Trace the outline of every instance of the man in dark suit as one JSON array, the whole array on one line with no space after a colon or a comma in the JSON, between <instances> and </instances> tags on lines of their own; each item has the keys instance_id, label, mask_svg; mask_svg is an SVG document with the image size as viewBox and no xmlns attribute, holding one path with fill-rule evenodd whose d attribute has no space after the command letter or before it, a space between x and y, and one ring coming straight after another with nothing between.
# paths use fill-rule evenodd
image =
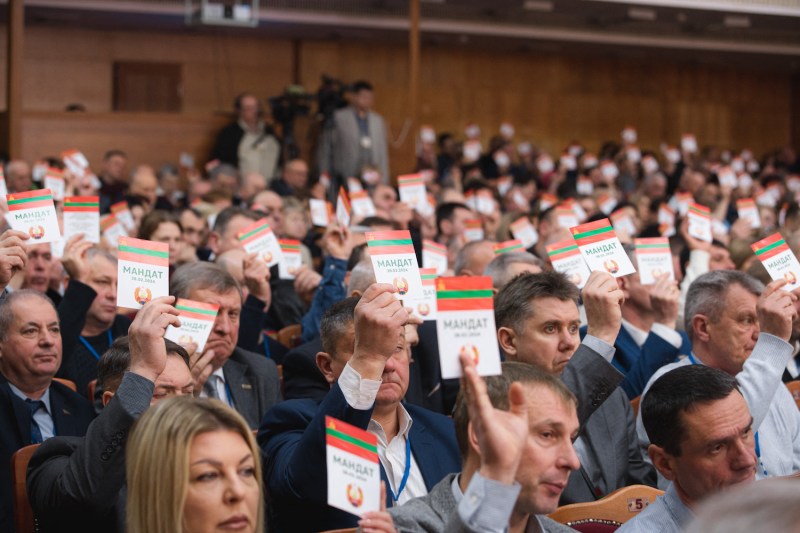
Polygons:
<instances>
[{"instance_id":1,"label":"man in dark suit","mask_svg":"<svg viewBox=\"0 0 800 533\"><path fill-rule=\"evenodd\" d=\"M240 317L242 309L242 291L235 279L224 269L218 265L205 262L198 262L180 266L172 275L170 281L170 291L175 297L215 304L220 306L214 325L203 352L194 355L192 359L192 371L196 379L195 388L202 391L200 396L217 398L237 410L252 428L257 428L261 420L269 409L281 400L280 382L276 364L264 356L237 347Z\"/></svg>"},{"instance_id":2,"label":"man in dark suit","mask_svg":"<svg viewBox=\"0 0 800 533\"><path fill-rule=\"evenodd\" d=\"M579 335L578 289L562 274L550 271L538 274L525 274L513 280L498 295L494 304L500 345L508 360L527 362L561 378L578 399L578 417L581 428L580 438L576 442L576 449L581 462L581 469L572 475L561 499L562 504L593 501L619 488L632 484L656 485L655 470L643 459L638 447L634 418L627 395L616 385L623 379L610 363L614 353L613 343L620 328L622 293L613 276L595 271L588 279L582 294L588 318L588 333L582 344Z\"/></svg>"},{"instance_id":3,"label":"man in dark suit","mask_svg":"<svg viewBox=\"0 0 800 533\"><path fill-rule=\"evenodd\" d=\"M396 290L390 285L376 284L367 289L361 299L349 298L335 304L328 310L321 323L322 351L317 354L317 363L332 389L320 403L310 400L290 400L278 405L266 415L257 439L265 454L265 477L270 505L270 530L276 532L300 532L352 527L357 526L357 517L327 506L325 434L325 417L330 416L369 431L377 436L382 478L387 486L387 505L395 505L425 494L447 474L460 470L460 460L452 421L441 415L416 406L401 403L408 387L409 358L405 328L410 316L392 293Z\"/></svg>"},{"instance_id":4,"label":"man in dark suit","mask_svg":"<svg viewBox=\"0 0 800 533\"><path fill-rule=\"evenodd\" d=\"M173 297L162 297L147 303L138 313L129 330L131 336L119 338L101 358L98 370L98 383L104 390L102 412L89 426L85 437L58 437L48 440L35 452L29 464L27 479L28 496L39 525L39 531L46 532L74 531L112 533L125 531L126 480L125 475L125 444L132 425L150 406L167 397L192 394L194 380L189 368L189 355L182 347L163 338L167 326L177 324L177 310L171 305Z\"/></svg>"},{"instance_id":5,"label":"man in dark suit","mask_svg":"<svg viewBox=\"0 0 800 533\"><path fill-rule=\"evenodd\" d=\"M31 290L20 290L9 295L0 305L0 429L0 521L0 531L13 531L12 501L10 464L13 453L25 446L40 443L56 435L82 436L95 415L87 399L52 379L61 364L61 341L58 316L52 302L41 293Z\"/></svg>"}]
</instances>

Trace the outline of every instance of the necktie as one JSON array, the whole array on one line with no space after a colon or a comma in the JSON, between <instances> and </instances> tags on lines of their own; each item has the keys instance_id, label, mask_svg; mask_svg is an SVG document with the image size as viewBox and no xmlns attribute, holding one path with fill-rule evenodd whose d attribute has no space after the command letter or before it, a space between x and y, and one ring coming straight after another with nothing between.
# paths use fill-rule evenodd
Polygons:
<instances>
[{"instance_id":1,"label":"necktie","mask_svg":"<svg viewBox=\"0 0 800 533\"><path fill-rule=\"evenodd\" d=\"M31 433L31 444L37 444L43 442L42 434L39 426L34 416L39 409L45 407L44 403L40 400L36 400L26 399L25 401L29 408L31 417L30 419Z\"/></svg>"},{"instance_id":2,"label":"necktie","mask_svg":"<svg viewBox=\"0 0 800 533\"><path fill-rule=\"evenodd\" d=\"M208 398L220 399L216 385L218 376L214 375L210 375L208 379L203 386L203 390Z\"/></svg>"}]
</instances>

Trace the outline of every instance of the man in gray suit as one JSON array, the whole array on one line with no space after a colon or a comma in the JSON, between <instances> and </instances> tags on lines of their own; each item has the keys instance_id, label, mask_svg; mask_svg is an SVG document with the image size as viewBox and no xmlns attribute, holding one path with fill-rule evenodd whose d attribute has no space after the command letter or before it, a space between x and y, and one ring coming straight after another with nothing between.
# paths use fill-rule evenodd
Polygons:
<instances>
[{"instance_id":1,"label":"man in gray suit","mask_svg":"<svg viewBox=\"0 0 800 533\"><path fill-rule=\"evenodd\" d=\"M336 111L333 116L333 126L330 139L321 144L320 166L323 171L332 172L336 178L361 177L365 165L374 167L381 172L381 179L385 184L390 180L386 130L383 118L378 114L371 111L374 98L372 85L365 81L356 81L353 86L353 94L350 106Z\"/></svg>"},{"instance_id":2,"label":"man in gray suit","mask_svg":"<svg viewBox=\"0 0 800 533\"><path fill-rule=\"evenodd\" d=\"M620 329L622 293L613 277L600 271L592 273L583 289L582 295L588 319L588 332L581 344L579 335L580 317L577 305L579 291L564 275L554 272L544 272L537 274L525 274L514 279L496 296L495 309L499 343L508 360L529 363L561 379L578 398L578 418L582 432L575 445L581 464L580 472L570 477L569 483L561 498L561 504L593 501L630 484L656 485L655 470L644 460L638 447L634 416L627 396L617 385L623 378L610 363L615 351L613 344ZM607 386L602 388L603 395L599 397L595 388L598 374L609 375Z\"/></svg>"},{"instance_id":3,"label":"man in gray suit","mask_svg":"<svg viewBox=\"0 0 800 533\"><path fill-rule=\"evenodd\" d=\"M219 305L219 310L207 342L202 353L195 353L192 357L192 373L195 378L195 390L201 390L200 396L220 399L238 411L252 428L257 428L267 411L281 400L279 375L275 363L261 355L238 348L239 322L242 309L242 290L234 278L224 269L218 265L205 262L185 264L174 272L170 280L170 291L175 297Z\"/></svg>"}]
</instances>

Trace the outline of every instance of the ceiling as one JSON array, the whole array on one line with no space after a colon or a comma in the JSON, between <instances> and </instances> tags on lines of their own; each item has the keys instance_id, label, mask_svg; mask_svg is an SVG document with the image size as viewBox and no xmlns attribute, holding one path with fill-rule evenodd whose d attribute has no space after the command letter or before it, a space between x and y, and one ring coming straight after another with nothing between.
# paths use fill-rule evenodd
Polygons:
<instances>
[{"instance_id":1,"label":"ceiling","mask_svg":"<svg viewBox=\"0 0 800 533\"><path fill-rule=\"evenodd\" d=\"M800 0L421 0L421 26L423 46L452 46L507 51L541 51L580 55L606 55L722 64L800 72ZM29 25L52 24L125 30L157 29L173 31L245 32L279 38L364 40L405 43L408 37L409 7L407 0L261 0L257 28L224 28L185 23L186 2L182 0L26 0L26 20ZM215 0L230 5L234 0ZM196 7L201 0L191 0Z\"/></svg>"}]
</instances>

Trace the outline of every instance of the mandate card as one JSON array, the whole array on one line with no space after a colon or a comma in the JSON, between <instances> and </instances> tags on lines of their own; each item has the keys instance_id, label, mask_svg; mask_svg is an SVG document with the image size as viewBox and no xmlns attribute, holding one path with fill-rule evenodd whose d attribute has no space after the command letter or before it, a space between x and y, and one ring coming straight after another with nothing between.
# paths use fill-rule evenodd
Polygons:
<instances>
[{"instance_id":1,"label":"mandate card","mask_svg":"<svg viewBox=\"0 0 800 533\"><path fill-rule=\"evenodd\" d=\"M597 270L610 273L615 277L619 277L636 272L636 270L625 252L615 232L608 219L602 219L571 228L570 230L589 268L593 271Z\"/></svg>"},{"instance_id":2,"label":"mandate card","mask_svg":"<svg viewBox=\"0 0 800 533\"><path fill-rule=\"evenodd\" d=\"M0 193L4 198L8 193L3 169L1 164L0 167Z\"/></svg>"},{"instance_id":3,"label":"mandate card","mask_svg":"<svg viewBox=\"0 0 800 533\"><path fill-rule=\"evenodd\" d=\"M437 318L436 322L442 379L458 378L463 374L459 358L462 353L468 354L474 360L479 376L498 375L501 371L494 316L492 282L490 276L446 277L437 279Z\"/></svg>"},{"instance_id":4,"label":"mandate card","mask_svg":"<svg viewBox=\"0 0 800 533\"><path fill-rule=\"evenodd\" d=\"M67 241L75 235L80 233L83 234L85 240L96 244L100 242L100 233L99 196L72 196L64 198L63 209L63 240Z\"/></svg>"},{"instance_id":5,"label":"mandate card","mask_svg":"<svg viewBox=\"0 0 800 533\"><path fill-rule=\"evenodd\" d=\"M690 203L688 213L688 231L689 235L698 239L709 242L713 241L712 232L712 223L710 209L702 205L695 203Z\"/></svg>"},{"instance_id":6,"label":"mandate card","mask_svg":"<svg viewBox=\"0 0 800 533\"><path fill-rule=\"evenodd\" d=\"M421 174L413 174L409 175L403 175L398 177L398 188L400 201L406 204L419 213L424 215L429 213L427 194L424 180Z\"/></svg>"},{"instance_id":7,"label":"mandate card","mask_svg":"<svg viewBox=\"0 0 800 533\"><path fill-rule=\"evenodd\" d=\"M412 304L423 297L422 283L415 253L409 230L397 230L393 231L365 232L366 239L377 282L392 284L397 290L396 296L403 301L408 301Z\"/></svg>"},{"instance_id":8,"label":"mandate card","mask_svg":"<svg viewBox=\"0 0 800 533\"><path fill-rule=\"evenodd\" d=\"M197 353L202 353L208 338L212 330L219 309L219 305L184 299L178 299L175 305L181 324L179 328L168 326L164 337L185 347L191 343L197 344Z\"/></svg>"},{"instance_id":9,"label":"mandate card","mask_svg":"<svg viewBox=\"0 0 800 533\"><path fill-rule=\"evenodd\" d=\"M413 311L425 320L435 320L437 315L437 296L436 285L437 273L435 268L421 268L420 273L422 284L423 295L422 299L417 302Z\"/></svg>"},{"instance_id":10,"label":"mandate card","mask_svg":"<svg viewBox=\"0 0 800 533\"><path fill-rule=\"evenodd\" d=\"M13 193L6 196L9 211L6 218L13 229L27 233L32 237L28 244L48 243L61 240L61 234L51 192L48 188L20 193Z\"/></svg>"},{"instance_id":11,"label":"mandate card","mask_svg":"<svg viewBox=\"0 0 800 533\"><path fill-rule=\"evenodd\" d=\"M501 243L494 243L494 252L495 256L505 253L516 252L524 252L525 250L520 240L516 239L512 239Z\"/></svg>"},{"instance_id":12,"label":"mandate card","mask_svg":"<svg viewBox=\"0 0 800 533\"><path fill-rule=\"evenodd\" d=\"M675 279L673 265L673 261L668 238L645 238L635 239L635 251L637 262L637 266L640 277L641 284L646 285L656 283L656 278L666 273L670 273L670 279Z\"/></svg>"},{"instance_id":13,"label":"mandate card","mask_svg":"<svg viewBox=\"0 0 800 533\"><path fill-rule=\"evenodd\" d=\"M637 229L634 220L625 208L614 211L610 216L614 230L626 234L631 237L637 234Z\"/></svg>"},{"instance_id":14,"label":"mandate card","mask_svg":"<svg viewBox=\"0 0 800 533\"><path fill-rule=\"evenodd\" d=\"M447 250L446 246L431 240L423 240L423 246L422 259L424 268L435 268L437 275L442 275L446 272L448 267Z\"/></svg>"},{"instance_id":15,"label":"mandate card","mask_svg":"<svg viewBox=\"0 0 800 533\"><path fill-rule=\"evenodd\" d=\"M349 227L351 214L351 207L349 199L344 187L340 187L338 195L335 214L340 226L344 228Z\"/></svg>"},{"instance_id":16,"label":"mandate card","mask_svg":"<svg viewBox=\"0 0 800 533\"><path fill-rule=\"evenodd\" d=\"M167 243L163 243L120 236L118 244L118 277L117 306L132 309L138 309L151 300L169 294L169 252Z\"/></svg>"},{"instance_id":17,"label":"mandate card","mask_svg":"<svg viewBox=\"0 0 800 533\"><path fill-rule=\"evenodd\" d=\"M480 240L484 239L484 232L481 220L479 219L469 219L464 221L465 228L463 232L463 236L468 242Z\"/></svg>"},{"instance_id":18,"label":"mandate card","mask_svg":"<svg viewBox=\"0 0 800 533\"><path fill-rule=\"evenodd\" d=\"M331 216L331 208L329 203L323 200L312 198L309 201L309 207L311 215L312 224L315 226L326 227L330 224Z\"/></svg>"},{"instance_id":19,"label":"mandate card","mask_svg":"<svg viewBox=\"0 0 800 533\"><path fill-rule=\"evenodd\" d=\"M63 171L57 168L49 167L45 175L43 184L44 188L50 189L52 193L54 201L62 201L65 193L65 183L63 173Z\"/></svg>"},{"instance_id":20,"label":"mandate card","mask_svg":"<svg viewBox=\"0 0 800 533\"><path fill-rule=\"evenodd\" d=\"M359 516L367 512L380 510L380 466L377 450L377 436L364 430L326 415L326 452L328 505L352 514Z\"/></svg>"},{"instance_id":21,"label":"mandate card","mask_svg":"<svg viewBox=\"0 0 800 533\"><path fill-rule=\"evenodd\" d=\"M757 242L751 246L757 257L761 261L773 280L778 280L785 279L788 283L781 288L787 291L792 291L798 287L798 279L800 279L800 264L795 255L783 238L780 233L776 233L771 236Z\"/></svg>"},{"instance_id":22,"label":"mandate card","mask_svg":"<svg viewBox=\"0 0 800 533\"><path fill-rule=\"evenodd\" d=\"M126 201L122 201L115 204L111 205L110 210L114 216L122 225L126 232L132 232L135 228L135 221Z\"/></svg>"},{"instance_id":23,"label":"mandate card","mask_svg":"<svg viewBox=\"0 0 800 533\"><path fill-rule=\"evenodd\" d=\"M302 266L301 243L299 240L285 239L280 239L279 243L282 254L282 259L279 263L279 275L280 279L293 280L298 269Z\"/></svg>"},{"instance_id":24,"label":"mandate card","mask_svg":"<svg viewBox=\"0 0 800 533\"><path fill-rule=\"evenodd\" d=\"M580 224L578 217L573 210L571 206L561 204L555 210L557 223L561 228L569 229Z\"/></svg>"},{"instance_id":25,"label":"mandate card","mask_svg":"<svg viewBox=\"0 0 800 533\"><path fill-rule=\"evenodd\" d=\"M574 239L568 239L545 246L547 253L554 270L563 274L580 289L584 286L591 272L590 271Z\"/></svg>"},{"instance_id":26,"label":"mandate card","mask_svg":"<svg viewBox=\"0 0 800 533\"><path fill-rule=\"evenodd\" d=\"M538 242L539 237L536 229L527 217L522 217L509 225L513 236L520 241L525 249L531 248L533 246Z\"/></svg>"},{"instance_id":27,"label":"mandate card","mask_svg":"<svg viewBox=\"0 0 800 533\"><path fill-rule=\"evenodd\" d=\"M125 236L129 235L123 226L116 218L113 214L110 214L100 218L100 228L103 239L113 248L117 248L118 244L119 238Z\"/></svg>"},{"instance_id":28,"label":"mandate card","mask_svg":"<svg viewBox=\"0 0 800 533\"><path fill-rule=\"evenodd\" d=\"M247 253L255 253L266 262L269 267L273 266L281 261L282 257L282 252L277 238L270 227L267 219L263 218L240 231L237 236Z\"/></svg>"},{"instance_id":29,"label":"mandate card","mask_svg":"<svg viewBox=\"0 0 800 533\"><path fill-rule=\"evenodd\" d=\"M350 198L353 216L364 218L374 216L376 212L374 204L367 191L363 190L355 192L351 191Z\"/></svg>"},{"instance_id":30,"label":"mandate card","mask_svg":"<svg viewBox=\"0 0 800 533\"><path fill-rule=\"evenodd\" d=\"M761 223L759 211L754 200L749 198L738 199L736 203L739 218L749 219L750 225L752 229L757 229L761 227Z\"/></svg>"}]
</instances>

